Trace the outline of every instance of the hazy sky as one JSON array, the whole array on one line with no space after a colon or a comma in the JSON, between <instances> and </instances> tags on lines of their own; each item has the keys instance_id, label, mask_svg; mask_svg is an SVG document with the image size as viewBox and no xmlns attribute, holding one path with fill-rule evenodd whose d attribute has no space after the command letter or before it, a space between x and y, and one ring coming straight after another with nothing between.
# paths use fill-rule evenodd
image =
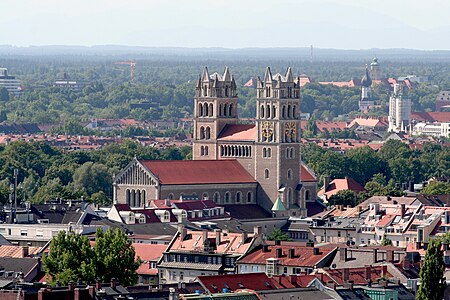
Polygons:
<instances>
[{"instance_id":1,"label":"hazy sky","mask_svg":"<svg viewBox=\"0 0 450 300\"><path fill-rule=\"evenodd\" d=\"M300 47L312 45L316 47L354 49L387 48L450 49L450 1L445 0L244 0L73 0L0 0L0 44L23 45L99 45L110 44L150 46L217 47L239 48L244 47Z\"/></svg>"}]
</instances>

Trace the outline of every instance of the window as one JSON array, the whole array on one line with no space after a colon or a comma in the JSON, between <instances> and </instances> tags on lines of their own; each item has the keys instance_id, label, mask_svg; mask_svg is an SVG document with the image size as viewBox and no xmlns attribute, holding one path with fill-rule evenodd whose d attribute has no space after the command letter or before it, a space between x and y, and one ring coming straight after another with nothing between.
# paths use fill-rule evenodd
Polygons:
<instances>
[{"instance_id":1,"label":"window","mask_svg":"<svg viewBox=\"0 0 450 300\"><path fill-rule=\"evenodd\" d=\"M230 198L230 192L226 192L225 195L225 199L224 197L225 203L229 203L230 201L231 196Z\"/></svg>"},{"instance_id":2,"label":"window","mask_svg":"<svg viewBox=\"0 0 450 300\"><path fill-rule=\"evenodd\" d=\"M219 203L220 199L220 195L217 191L215 194L214 192L213 200L215 203Z\"/></svg>"},{"instance_id":3,"label":"window","mask_svg":"<svg viewBox=\"0 0 450 300\"><path fill-rule=\"evenodd\" d=\"M21 230L21 236L27 236L27 230Z\"/></svg>"},{"instance_id":4,"label":"window","mask_svg":"<svg viewBox=\"0 0 450 300\"><path fill-rule=\"evenodd\" d=\"M174 196L171 192L168 196L169 201L170 200L173 200L174 198Z\"/></svg>"},{"instance_id":5,"label":"window","mask_svg":"<svg viewBox=\"0 0 450 300\"><path fill-rule=\"evenodd\" d=\"M184 272L180 272L179 280L182 281L184 278Z\"/></svg>"},{"instance_id":6,"label":"window","mask_svg":"<svg viewBox=\"0 0 450 300\"><path fill-rule=\"evenodd\" d=\"M265 179L269 179L270 176L269 171L270 170L266 169L264 171L264 177Z\"/></svg>"},{"instance_id":7,"label":"window","mask_svg":"<svg viewBox=\"0 0 450 300\"><path fill-rule=\"evenodd\" d=\"M239 190L236 194L236 203L240 203L241 202L242 194Z\"/></svg>"},{"instance_id":8,"label":"window","mask_svg":"<svg viewBox=\"0 0 450 300\"><path fill-rule=\"evenodd\" d=\"M253 197L252 192L248 192L247 195L247 201L248 203L252 202L253 198L252 200Z\"/></svg>"},{"instance_id":9,"label":"window","mask_svg":"<svg viewBox=\"0 0 450 300\"><path fill-rule=\"evenodd\" d=\"M292 170L290 169L288 169L287 174L287 178L288 180L292 180Z\"/></svg>"}]
</instances>

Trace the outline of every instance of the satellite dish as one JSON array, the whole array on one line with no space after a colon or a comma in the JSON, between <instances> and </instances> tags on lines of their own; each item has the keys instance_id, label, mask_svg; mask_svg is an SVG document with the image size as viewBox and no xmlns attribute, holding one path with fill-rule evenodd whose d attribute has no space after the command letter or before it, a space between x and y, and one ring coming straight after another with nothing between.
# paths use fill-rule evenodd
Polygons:
<instances>
[{"instance_id":1,"label":"satellite dish","mask_svg":"<svg viewBox=\"0 0 450 300\"><path fill-rule=\"evenodd\" d=\"M332 268L336 268L336 264L332 264L331 266Z\"/></svg>"}]
</instances>

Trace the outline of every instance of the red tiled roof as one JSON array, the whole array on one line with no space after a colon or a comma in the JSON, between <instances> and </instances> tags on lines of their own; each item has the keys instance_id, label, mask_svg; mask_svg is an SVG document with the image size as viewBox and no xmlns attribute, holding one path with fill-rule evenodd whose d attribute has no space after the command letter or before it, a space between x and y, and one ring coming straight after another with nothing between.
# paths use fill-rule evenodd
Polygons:
<instances>
[{"instance_id":1,"label":"red tiled roof","mask_svg":"<svg viewBox=\"0 0 450 300\"><path fill-rule=\"evenodd\" d=\"M308 267L312 268L324 258L334 250L330 248L320 247L319 250L319 254L314 255L313 247L286 245L268 245L268 252L263 252L262 247L259 247L241 259L239 263L246 264L266 264L267 259L271 258L278 259L280 265L285 266L290 265L288 266ZM288 258L288 253L291 249L295 249L293 258ZM277 258L276 255L277 249L282 249L282 253L281 257Z\"/></svg>"},{"instance_id":2,"label":"red tiled roof","mask_svg":"<svg viewBox=\"0 0 450 300\"><path fill-rule=\"evenodd\" d=\"M308 286L316 277L316 275L306 275L302 274L300 275L278 276L274 276L272 277L274 281L275 281L284 288L288 288L287 289L291 288L308 287Z\"/></svg>"},{"instance_id":3,"label":"red tiled roof","mask_svg":"<svg viewBox=\"0 0 450 300\"><path fill-rule=\"evenodd\" d=\"M317 179L311 170L304 165L302 163L301 168L301 182L316 182L317 180Z\"/></svg>"},{"instance_id":4,"label":"red tiled roof","mask_svg":"<svg viewBox=\"0 0 450 300\"><path fill-rule=\"evenodd\" d=\"M387 214L389 215L386 215L375 225L379 227L384 227L390 224L394 219L396 215L395 215Z\"/></svg>"},{"instance_id":5,"label":"red tiled roof","mask_svg":"<svg viewBox=\"0 0 450 300\"><path fill-rule=\"evenodd\" d=\"M181 184L216 184L239 183L256 183L255 179L247 172L237 160L231 159L229 160L211 160L157 161L141 161L141 163L150 170L150 172L159 178L160 184L172 185Z\"/></svg>"},{"instance_id":6,"label":"red tiled roof","mask_svg":"<svg viewBox=\"0 0 450 300\"><path fill-rule=\"evenodd\" d=\"M336 179L332 180L328 186L329 187L322 188L318 193L318 195L326 195L327 197L328 198L335 194L339 191L344 190L351 190L357 193L361 192L365 190L363 186L362 186L357 182L353 179L349 177L347 177L343 179Z\"/></svg>"},{"instance_id":7,"label":"red tiled roof","mask_svg":"<svg viewBox=\"0 0 450 300\"><path fill-rule=\"evenodd\" d=\"M241 289L250 289L256 291L268 290L272 290L281 288L280 284L278 284L276 280L270 278L264 273L249 273L245 274L233 274L225 275L203 276L198 276L198 280L203 287L211 293L221 292L225 287L231 291L235 291Z\"/></svg>"},{"instance_id":8,"label":"red tiled roof","mask_svg":"<svg viewBox=\"0 0 450 300\"><path fill-rule=\"evenodd\" d=\"M135 254L136 258L140 257L141 260L146 261L153 261L159 259L168 246L167 245L157 244L132 243L134 244L132 244L135 250Z\"/></svg>"},{"instance_id":9,"label":"red tiled roof","mask_svg":"<svg viewBox=\"0 0 450 300\"><path fill-rule=\"evenodd\" d=\"M41 249L41 247L34 247L32 246L28 247L28 254L23 250L26 249L22 246L10 245L1 245L0 248L0 257L22 258L32 256L38 253ZM26 254L28 255L23 255Z\"/></svg>"},{"instance_id":10,"label":"red tiled roof","mask_svg":"<svg viewBox=\"0 0 450 300\"><path fill-rule=\"evenodd\" d=\"M254 125L232 124L227 124L221 132L218 138L218 140L234 141L255 141L256 137L256 126Z\"/></svg>"},{"instance_id":11,"label":"red tiled roof","mask_svg":"<svg viewBox=\"0 0 450 300\"><path fill-rule=\"evenodd\" d=\"M319 82L319 84L328 85L333 85L339 87L355 87L355 81L353 80L349 80L351 81L337 82Z\"/></svg>"},{"instance_id":12,"label":"red tiled roof","mask_svg":"<svg viewBox=\"0 0 450 300\"><path fill-rule=\"evenodd\" d=\"M368 278L366 276L366 269L365 267L361 268L348 268L349 274L349 281L351 281L355 284L362 285L366 285L369 279L373 282L382 277L383 273L383 268L387 268L387 266L368 266L370 269L370 277ZM330 269L326 271L331 277L334 281L341 285L344 283L344 269ZM386 273L384 275L389 278L393 276L385 269Z\"/></svg>"},{"instance_id":13,"label":"red tiled roof","mask_svg":"<svg viewBox=\"0 0 450 300\"><path fill-rule=\"evenodd\" d=\"M450 112L412 112L411 115L411 119L414 120L418 121L437 122L450 122Z\"/></svg>"}]
</instances>

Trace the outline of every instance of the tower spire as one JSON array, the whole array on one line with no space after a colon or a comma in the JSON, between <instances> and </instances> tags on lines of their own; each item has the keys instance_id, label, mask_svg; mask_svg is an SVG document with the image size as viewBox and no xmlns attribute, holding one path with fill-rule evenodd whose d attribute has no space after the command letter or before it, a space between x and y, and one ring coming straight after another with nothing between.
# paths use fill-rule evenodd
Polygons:
<instances>
[{"instance_id":1,"label":"tower spire","mask_svg":"<svg viewBox=\"0 0 450 300\"><path fill-rule=\"evenodd\" d=\"M264 82L267 83L271 83L273 80L271 72L270 67L267 67L266 70L264 78Z\"/></svg>"},{"instance_id":2,"label":"tower spire","mask_svg":"<svg viewBox=\"0 0 450 300\"><path fill-rule=\"evenodd\" d=\"M210 78L208 70L208 69L205 65L205 67L202 74L202 82L209 82Z\"/></svg>"}]
</instances>

